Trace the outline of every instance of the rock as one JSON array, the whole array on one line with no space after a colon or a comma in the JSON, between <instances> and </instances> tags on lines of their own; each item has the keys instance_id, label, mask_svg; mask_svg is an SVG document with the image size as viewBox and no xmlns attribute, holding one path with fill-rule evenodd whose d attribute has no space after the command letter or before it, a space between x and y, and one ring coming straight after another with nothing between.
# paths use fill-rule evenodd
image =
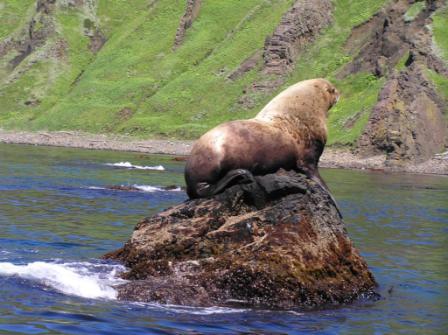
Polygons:
<instances>
[{"instance_id":1,"label":"rock","mask_svg":"<svg viewBox=\"0 0 448 335\"><path fill-rule=\"evenodd\" d=\"M340 80L349 75L361 72L369 72L378 77L386 77L385 83L378 97L378 101L372 110L367 124L356 144L355 153L365 157L386 154L386 166L397 170L411 164L422 163L448 147L448 129L445 114L448 105L443 96L427 77L427 68L443 76L448 77L448 68L434 51L433 38L430 27L432 14L444 5L444 0L427 1L424 9L409 22L405 15L414 1L408 0L396 0L387 5L367 21L354 28L345 45L346 51L353 56L353 60L342 69L338 76Z\"/></svg>"},{"instance_id":2,"label":"rock","mask_svg":"<svg viewBox=\"0 0 448 335\"><path fill-rule=\"evenodd\" d=\"M90 39L89 48L90 51L95 54L99 52L106 42L107 40L103 33L97 27L94 32L90 35L88 35Z\"/></svg>"},{"instance_id":3,"label":"rock","mask_svg":"<svg viewBox=\"0 0 448 335\"><path fill-rule=\"evenodd\" d=\"M222 193L211 198L190 200L147 218L137 224L130 240L120 249L104 256L124 263L130 270L122 275L129 282L117 287L119 299L126 300L195 306L243 306L277 308L312 308L350 302L362 295L374 294L375 281L366 264L352 244L337 210L328 193L303 175L281 170L274 174L256 177L252 182L231 186Z\"/></svg>"},{"instance_id":4,"label":"rock","mask_svg":"<svg viewBox=\"0 0 448 335\"><path fill-rule=\"evenodd\" d=\"M179 25L177 30L173 47L173 50L177 49L183 42L185 37L186 32L191 26L199 14L201 6L201 0L187 0L185 12L183 16L181 17Z\"/></svg>"},{"instance_id":5,"label":"rock","mask_svg":"<svg viewBox=\"0 0 448 335\"><path fill-rule=\"evenodd\" d=\"M448 127L444 115L446 104L438 94L436 89L426 77L425 72L419 64L413 63L402 71L391 76L379 94L378 102L373 109L366 127L358 141L356 151L363 156L370 156L385 152L387 156L386 166L397 166L407 164L411 162L422 162L431 158L437 153L443 152L448 145Z\"/></svg>"},{"instance_id":6,"label":"rock","mask_svg":"<svg viewBox=\"0 0 448 335\"><path fill-rule=\"evenodd\" d=\"M410 22L406 21L405 14L413 2L408 0L400 0L392 2L378 12L367 21L354 28L345 44L346 51L353 56L353 60L344 67L338 75L339 80L351 74L362 72L369 72L378 77L388 76L402 59L408 54L410 59L421 63L440 74L448 75L448 69L440 58L434 52L432 33L429 27L432 21L431 16L437 9L443 6L443 1L439 0L428 2L424 10L414 19Z\"/></svg>"},{"instance_id":7,"label":"rock","mask_svg":"<svg viewBox=\"0 0 448 335\"><path fill-rule=\"evenodd\" d=\"M290 70L295 62L299 52L312 42L319 34L321 30L329 25L332 19L332 12L333 8L330 0L296 0L293 5L283 16L273 35L267 38L264 47L264 52L263 56L265 64L265 70L267 73L284 74Z\"/></svg>"}]
</instances>

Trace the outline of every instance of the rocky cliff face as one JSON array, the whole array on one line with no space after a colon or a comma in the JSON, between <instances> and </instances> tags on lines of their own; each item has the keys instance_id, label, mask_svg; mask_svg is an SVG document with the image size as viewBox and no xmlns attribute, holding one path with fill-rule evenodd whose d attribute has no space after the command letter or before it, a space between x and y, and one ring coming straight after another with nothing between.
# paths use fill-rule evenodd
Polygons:
<instances>
[{"instance_id":1,"label":"rocky cliff face","mask_svg":"<svg viewBox=\"0 0 448 335\"><path fill-rule=\"evenodd\" d=\"M427 77L424 69L430 69L443 76L448 76L448 68L442 59L435 52L431 30L429 28L432 13L443 5L445 1L426 1L426 7L411 20L407 19L405 14L414 1L400 0L395 1L375 15L367 22L355 28L346 44L347 50L360 50L353 60L339 73L340 77L363 71L370 72L378 77L386 77L387 80L378 98L378 102L372 111L367 125L357 144L357 152L367 156L385 152L387 156L387 163L394 166L408 163L424 161L443 151L448 144L448 129L445 114L448 107L444 99ZM403 69L397 69L397 64L404 59Z\"/></svg>"},{"instance_id":2,"label":"rocky cliff face","mask_svg":"<svg viewBox=\"0 0 448 335\"><path fill-rule=\"evenodd\" d=\"M322 29L326 27L331 23L333 7L330 0L299 0L294 2L293 6L283 16L279 24L272 35L265 40L263 59L266 73L283 74L288 72L296 61L301 50L314 41Z\"/></svg>"},{"instance_id":3,"label":"rocky cliff face","mask_svg":"<svg viewBox=\"0 0 448 335\"><path fill-rule=\"evenodd\" d=\"M280 171L276 174L259 177L251 183L234 185L213 198L188 201L145 219L137 225L131 238L123 248L109 254L104 257L122 261L130 270L123 276L130 281L118 288L119 298L124 300L145 301L197 306L230 305L278 308L311 308L350 302L363 295L371 295L376 283L365 262L353 246L335 206L328 194L320 187L302 175L291 172Z\"/></svg>"},{"instance_id":4,"label":"rocky cliff face","mask_svg":"<svg viewBox=\"0 0 448 335\"><path fill-rule=\"evenodd\" d=\"M425 76L424 72L418 64L411 64L405 70L390 76L379 96L379 100L372 112L368 123L362 135L358 141L358 152L364 155L378 154L385 152L387 156L387 164L394 166L406 164L412 161L421 162L426 160L443 151L448 144L448 133L446 120L443 113L447 107L444 100L438 95L434 86Z\"/></svg>"}]
</instances>

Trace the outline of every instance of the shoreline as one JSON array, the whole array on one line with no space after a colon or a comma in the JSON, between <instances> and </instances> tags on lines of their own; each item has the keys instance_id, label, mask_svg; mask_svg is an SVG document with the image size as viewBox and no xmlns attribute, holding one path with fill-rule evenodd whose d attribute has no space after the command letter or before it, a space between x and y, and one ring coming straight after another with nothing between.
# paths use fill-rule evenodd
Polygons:
<instances>
[{"instance_id":1,"label":"shoreline","mask_svg":"<svg viewBox=\"0 0 448 335\"><path fill-rule=\"evenodd\" d=\"M164 154L178 156L188 156L194 142L190 140L139 140L129 136L117 135L92 134L74 131L57 131L53 132L45 131L33 132L4 130L0 128L0 143L13 144L21 144L45 146L67 147L100 150L110 150L119 151L138 152L150 154ZM417 164L409 164L397 167L390 167L386 165L386 155L381 155L365 158L355 155L348 149L327 147L324 152L320 160L320 167L327 168L334 168L368 170L387 172L398 172L422 174L448 175L448 152L441 155L437 155L433 158L425 162Z\"/></svg>"}]
</instances>

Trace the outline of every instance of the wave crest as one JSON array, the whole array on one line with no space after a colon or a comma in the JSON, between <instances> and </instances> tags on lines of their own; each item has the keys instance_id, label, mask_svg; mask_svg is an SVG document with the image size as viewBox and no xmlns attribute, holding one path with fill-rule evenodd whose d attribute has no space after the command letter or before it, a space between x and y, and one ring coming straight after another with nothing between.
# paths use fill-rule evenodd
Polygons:
<instances>
[{"instance_id":1,"label":"wave crest","mask_svg":"<svg viewBox=\"0 0 448 335\"><path fill-rule=\"evenodd\" d=\"M147 166L135 165L130 162L126 161L127 162L108 163L107 163L104 165L110 166L124 168L132 169L147 170L151 170L164 171L165 169L162 165L152 166Z\"/></svg>"},{"instance_id":2,"label":"wave crest","mask_svg":"<svg viewBox=\"0 0 448 335\"><path fill-rule=\"evenodd\" d=\"M17 265L7 262L0 262L0 275L5 276L16 276L29 280L36 281L40 284L54 289L65 294L95 299L99 298L108 299L117 299L117 293L113 286L126 282L124 280L117 278L117 275L126 269L120 265L114 265L96 264L84 262L72 263L61 263L43 262L39 261L21 265Z\"/></svg>"}]
</instances>

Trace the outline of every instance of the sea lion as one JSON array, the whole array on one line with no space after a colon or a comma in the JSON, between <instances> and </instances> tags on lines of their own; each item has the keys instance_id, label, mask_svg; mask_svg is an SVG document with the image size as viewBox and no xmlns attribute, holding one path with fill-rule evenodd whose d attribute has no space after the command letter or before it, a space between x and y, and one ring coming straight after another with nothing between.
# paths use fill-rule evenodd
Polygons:
<instances>
[{"instance_id":1,"label":"sea lion","mask_svg":"<svg viewBox=\"0 0 448 335\"><path fill-rule=\"evenodd\" d=\"M187 188L187 193L190 198L207 197L222 191L233 181L240 178L252 180L251 175L262 175L275 172L280 168L302 172L328 190L318 171L318 162L327 139L327 129L326 122L329 110L338 100L339 94L336 88L328 81L324 79L311 79L294 84L275 97L252 119L231 121L221 124L204 134L194 145L185 167L185 177Z\"/></svg>"}]
</instances>

